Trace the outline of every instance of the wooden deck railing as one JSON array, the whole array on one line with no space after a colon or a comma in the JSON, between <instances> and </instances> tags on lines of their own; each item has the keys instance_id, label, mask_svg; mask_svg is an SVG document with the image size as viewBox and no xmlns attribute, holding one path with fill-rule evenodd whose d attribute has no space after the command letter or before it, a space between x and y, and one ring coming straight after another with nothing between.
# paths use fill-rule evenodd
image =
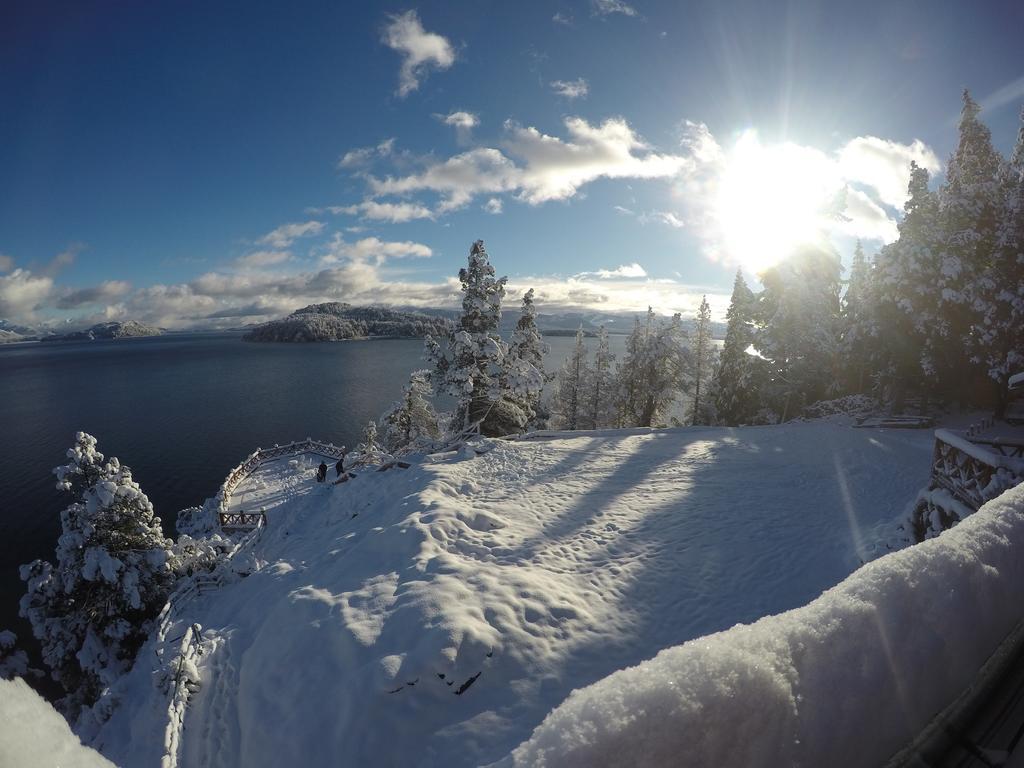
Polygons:
<instances>
[{"instance_id":1,"label":"wooden deck railing","mask_svg":"<svg viewBox=\"0 0 1024 768\"><path fill-rule=\"evenodd\" d=\"M258 448L237 466L229 472L216 496L222 528L225 524L224 519L228 512L231 494L240 483L262 464L282 457L305 453L314 453L328 458L339 459L346 454L346 448L315 440L307 437L305 441L298 441L266 449ZM233 523L231 527L252 527L256 521L246 523ZM258 514L256 513L237 513L241 514Z\"/></svg>"},{"instance_id":2,"label":"wooden deck railing","mask_svg":"<svg viewBox=\"0 0 1024 768\"><path fill-rule=\"evenodd\" d=\"M911 518L912 531L916 541L921 541L950 527L967 515L976 511L985 503L1024 481L1024 446L1011 441L986 440L969 431L970 438L945 430L936 430L929 487L920 493ZM990 447L996 447L999 452L991 451Z\"/></svg>"},{"instance_id":3,"label":"wooden deck railing","mask_svg":"<svg viewBox=\"0 0 1024 768\"><path fill-rule=\"evenodd\" d=\"M252 528L266 523L266 515L263 511L250 513L242 511L233 513L223 512L219 513L219 523L222 528Z\"/></svg>"}]
</instances>

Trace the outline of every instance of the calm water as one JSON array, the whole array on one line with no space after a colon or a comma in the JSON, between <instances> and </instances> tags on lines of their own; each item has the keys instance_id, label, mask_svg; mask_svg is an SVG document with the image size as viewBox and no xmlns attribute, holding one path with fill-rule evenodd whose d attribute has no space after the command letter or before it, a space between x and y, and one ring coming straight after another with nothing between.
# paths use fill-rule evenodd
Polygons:
<instances>
[{"instance_id":1,"label":"calm water","mask_svg":"<svg viewBox=\"0 0 1024 768\"><path fill-rule=\"evenodd\" d=\"M38 557L52 559L59 528L59 512L70 500L55 490L51 469L61 463L78 429L98 437L100 451L127 464L163 519L165 531L171 535L177 510L200 503L216 491L229 469L254 449L310 436L354 447L367 420L376 419L398 397L410 371L423 367L421 340L396 339L316 344L252 344L230 334L197 334L111 341L0 346L0 572L0 629L11 628L30 651L30 628L16 613L25 587L18 577L18 566ZM548 369L555 370L566 359L574 343L573 337L551 337ZM612 350L621 355L625 338L612 336Z\"/></svg>"}]
</instances>

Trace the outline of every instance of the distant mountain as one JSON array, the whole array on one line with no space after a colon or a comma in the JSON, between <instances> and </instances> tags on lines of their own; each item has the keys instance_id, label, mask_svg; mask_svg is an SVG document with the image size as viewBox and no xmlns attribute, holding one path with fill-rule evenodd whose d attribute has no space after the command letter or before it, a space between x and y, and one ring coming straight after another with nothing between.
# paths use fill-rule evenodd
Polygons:
<instances>
[{"instance_id":1,"label":"distant mountain","mask_svg":"<svg viewBox=\"0 0 1024 768\"><path fill-rule=\"evenodd\" d=\"M354 307L346 303L329 302L309 305L284 318L259 325L245 333L242 338L247 341L268 342L305 342L328 341L374 337L422 337L428 334L441 336L451 324L447 317L414 312L401 311L380 307Z\"/></svg>"},{"instance_id":2,"label":"distant mountain","mask_svg":"<svg viewBox=\"0 0 1024 768\"><path fill-rule=\"evenodd\" d=\"M154 327L132 320L101 323L92 326L88 329L61 334L43 336L40 340L45 342L54 341L76 341L126 338L155 336L163 333L162 329Z\"/></svg>"},{"instance_id":3,"label":"distant mountain","mask_svg":"<svg viewBox=\"0 0 1024 768\"><path fill-rule=\"evenodd\" d=\"M0 344L27 340L26 337L16 332L3 329L0 329Z\"/></svg>"}]
</instances>

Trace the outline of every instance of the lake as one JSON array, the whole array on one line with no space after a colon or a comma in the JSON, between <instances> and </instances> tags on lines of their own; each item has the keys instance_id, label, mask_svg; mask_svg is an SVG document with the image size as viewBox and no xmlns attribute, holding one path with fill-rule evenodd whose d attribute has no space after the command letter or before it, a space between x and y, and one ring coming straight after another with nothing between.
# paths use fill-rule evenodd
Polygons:
<instances>
[{"instance_id":1,"label":"lake","mask_svg":"<svg viewBox=\"0 0 1024 768\"><path fill-rule=\"evenodd\" d=\"M25 589L18 576L18 566L37 558L53 559L61 512L71 498L55 490L52 469L63 462L77 430L96 435L100 451L127 464L163 520L164 531L172 535L177 510L200 503L215 493L228 471L255 448L311 437L354 448L367 421L378 417L398 398L410 372L424 366L420 339L385 339L313 344L262 344L242 342L238 334L171 334L159 337L88 342L0 345L0 586L0 628L16 631L20 643L36 656L29 625L18 617L18 602ZM574 337L549 337L548 370L557 370L571 352ZM611 336L612 349L621 359L626 337Z\"/></svg>"}]
</instances>

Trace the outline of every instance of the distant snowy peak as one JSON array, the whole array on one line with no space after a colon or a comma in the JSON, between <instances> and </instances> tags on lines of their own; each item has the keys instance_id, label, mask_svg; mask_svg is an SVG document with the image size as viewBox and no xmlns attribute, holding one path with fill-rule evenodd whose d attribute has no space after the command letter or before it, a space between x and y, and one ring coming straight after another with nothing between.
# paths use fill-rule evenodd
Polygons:
<instances>
[{"instance_id":1,"label":"distant snowy peak","mask_svg":"<svg viewBox=\"0 0 1024 768\"><path fill-rule=\"evenodd\" d=\"M354 307L346 303L328 302L309 305L297 310L287 317L260 325L246 333L242 338L248 341L305 342L328 341L374 337L422 337L426 335L442 335L450 325L449 319L414 312L400 311L383 307Z\"/></svg>"}]
</instances>

